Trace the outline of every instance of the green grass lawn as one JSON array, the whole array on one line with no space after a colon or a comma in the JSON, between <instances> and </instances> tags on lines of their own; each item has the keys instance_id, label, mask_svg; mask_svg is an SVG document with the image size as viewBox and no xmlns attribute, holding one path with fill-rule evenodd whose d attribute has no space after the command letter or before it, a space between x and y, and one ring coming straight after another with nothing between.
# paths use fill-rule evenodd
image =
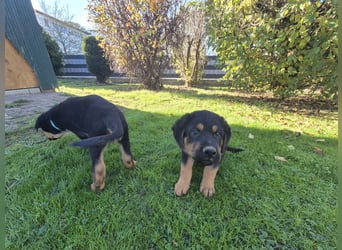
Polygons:
<instances>
[{"instance_id":1,"label":"green grass lawn","mask_svg":"<svg viewBox=\"0 0 342 250\"><path fill-rule=\"evenodd\" d=\"M105 154L107 168L106 189L99 193L91 193L90 186L92 181L90 156L86 150L69 146L71 142L78 140L75 135L69 133L59 140L49 141L44 139L42 133L36 133L33 128L36 117L32 117L31 125L6 134L5 158L6 162L5 192L6 212L6 249L336 249L337 235L337 113L317 113L297 107L293 109L230 91L225 87L203 87L188 89L173 85L166 85L164 91L154 92L140 89L135 84L95 85L89 80L79 81L61 80L59 91L69 95L98 94L122 107L129 126L132 151L137 163L136 170L127 170L122 164L118 147L114 144L108 147ZM227 152L215 181L216 193L212 198L205 198L199 191L202 169L196 165L189 193L184 197L176 197L172 191L179 175L181 154L172 134L171 126L182 114L200 109L206 109L216 112L226 118L232 129L231 146L241 147L246 150L236 155Z\"/></svg>"}]
</instances>

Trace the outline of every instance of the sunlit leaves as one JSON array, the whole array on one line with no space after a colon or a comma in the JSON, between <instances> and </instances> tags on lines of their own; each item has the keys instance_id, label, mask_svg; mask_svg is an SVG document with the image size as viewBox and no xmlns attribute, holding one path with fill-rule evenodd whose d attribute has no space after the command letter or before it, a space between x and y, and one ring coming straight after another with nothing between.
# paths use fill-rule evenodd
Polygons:
<instances>
[{"instance_id":1,"label":"sunlit leaves","mask_svg":"<svg viewBox=\"0 0 342 250\"><path fill-rule=\"evenodd\" d=\"M275 94L284 97L298 93L305 90L322 98L336 97L337 91L337 26L336 1L279 0L275 1L258 0L254 1L214 1L208 5L209 21L209 30L211 41L221 61L226 67L227 73L224 79L231 80L234 86L250 89L268 89L273 90Z\"/></svg>"},{"instance_id":2,"label":"sunlit leaves","mask_svg":"<svg viewBox=\"0 0 342 250\"><path fill-rule=\"evenodd\" d=\"M186 87L190 87L195 84L198 84L202 77L202 74L204 70L206 51L206 24L205 13L203 9L204 6L199 4L195 4L195 2L190 2L182 8L180 16L182 17L180 23L180 28L176 34L176 39L172 44L172 63L180 77L180 79L184 81Z\"/></svg>"},{"instance_id":3,"label":"sunlit leaves","mask_svg":"<svg viewBox=\"0 0 342 250\"><path fill-rule=\"evenodd\" d=\"M162 87L160 79L162 73L168 64L169 41L177 27L176 21L179 8L182 1L178 0L165 1L159 0L150 0L146 1L138 0L131 0L127 1L121 0L97 0L93 1L89 1L88 8L90 17L97 25L100 38L106 41L106 54L131 76L138 77L145 86L150 89L158 89Z\"/></svg>"}]
</instances>

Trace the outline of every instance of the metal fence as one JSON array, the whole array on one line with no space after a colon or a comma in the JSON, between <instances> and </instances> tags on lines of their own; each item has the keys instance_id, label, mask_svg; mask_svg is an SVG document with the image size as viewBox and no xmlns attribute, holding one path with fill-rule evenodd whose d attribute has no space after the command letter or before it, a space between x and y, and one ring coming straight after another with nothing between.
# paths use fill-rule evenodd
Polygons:
<instances>
[{"instance_id":1,"label":"metal fence","mask_svg":"<svg viewBox=\"0 0 342 250\"><path fill-rule=\"evenodd\" d=\"M87 66L86 61L84 55L65 55L64 60L63 75L69 77L88 77L95 76L89 72ZM203 78L208 79L218 79L222 77L225 73L225 72L217 66L217 56L207 56L207 63L205 67ZM163 75L164 78L178 78L179 76L174 69L167 69ZM125 77L125 73L115 72L114 70L112 77Z\"/></svg>"}]
</instances>

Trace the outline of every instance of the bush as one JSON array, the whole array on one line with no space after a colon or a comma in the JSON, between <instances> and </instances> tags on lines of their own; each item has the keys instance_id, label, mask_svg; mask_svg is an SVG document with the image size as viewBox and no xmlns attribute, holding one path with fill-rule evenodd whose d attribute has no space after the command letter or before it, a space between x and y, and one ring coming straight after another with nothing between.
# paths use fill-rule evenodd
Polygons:
<instances>
[{"instance_id":1,"label":"bush","mask_svg":"<svg viewBox=\"0 0 342 250\"><path fill-rule=\"evenodd\" d=\"M60 49L56 41L52 39L52 38L47 32L43 31L42 32L43 38L49 55L54 71L56 75L62 75L63 73L61 69L62 69L63 65L63 54Z\"/></svg>"},{"instance_id":2,"label":"bush","mask_svg":"<svg viewBox=\"0 0 342 250\"><path fill-rule=\"evenodd\" d=\"M82 45L82 49L84 53L87 65L89 71L96 76L96 78L97 82L101 83L105 83L109 76L111 76L113 72L112 71L110 67L110 65L108 61L105 57L104 50L99 45L99 41L93 36L88 36L83 39Z\"/></svg>"},{"instance_id":3,"label":"bush","mask_svg":"<svg viewBox=\"0 0 342 250\"><path fill-rule=\"evenodd\" d=\"M199 83L202 78L206 60L206 43L205 39L206 35L206 19L202 4L192 3L192 2L182 9L183 13L181 16L180 28L176 34L176 41L173 43L171 61L176 70L176 72L180 74L180 78L184 81L186 87L190 87Z\"/></svg>"},{"instance_id":4,"label":"bush","mask_svg":"<svg viewBox=\"0 0 342 250\"><path fill-rule=\"evenodd\" d=\"M90 19L97 25L98 33L106 43L105 48L106 53L109 57L114 59L118 67L124 70L128 76L136 77L142 84L146 88L152 90L158 90L162 88L163 84L161 80L162 75L169 65L170 42L175 39L174 35L178 27L178 17L181 1L176 0L162 1L149 0L147 1L97 0L99 1L88 1L88 14Z\"/></svg>"},{"instance_id":5,"label":"bush","mask_svg":"<svg viewBox=\"0 0 342 250\"><path fill-rule=\"evenodd\" d=\"M272 90L276 96L285 97L307 91L319 98L337 98L337 56L338 50L337 27L337 1L314 1L300 0L294 1L284 0L270 1L258 0L238 3L233 2L223 5L215 2L211 7L210 32L211 40L222 63L226 65L227 74L225 78L232 81L233 85L251 90L256 89L263 89Z\"/></svg>"}]
</instances>

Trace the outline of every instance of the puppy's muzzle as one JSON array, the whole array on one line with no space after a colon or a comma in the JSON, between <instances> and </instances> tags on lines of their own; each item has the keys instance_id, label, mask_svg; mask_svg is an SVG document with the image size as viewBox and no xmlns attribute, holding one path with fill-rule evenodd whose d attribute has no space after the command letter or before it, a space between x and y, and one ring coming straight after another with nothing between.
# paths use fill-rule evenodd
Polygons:
<instances>
[{"instance_id":1,"label":"puppy's muzzle","mask_svg":"<svg viewBox=\"0 0 342 250\"><path fill-rule=\"evenodd\" d=\"M217 151L215 147L211 146L207 146L203 148L203 152L209 159L215 157L217 155Z\"/></svg>"}]
</instances>

